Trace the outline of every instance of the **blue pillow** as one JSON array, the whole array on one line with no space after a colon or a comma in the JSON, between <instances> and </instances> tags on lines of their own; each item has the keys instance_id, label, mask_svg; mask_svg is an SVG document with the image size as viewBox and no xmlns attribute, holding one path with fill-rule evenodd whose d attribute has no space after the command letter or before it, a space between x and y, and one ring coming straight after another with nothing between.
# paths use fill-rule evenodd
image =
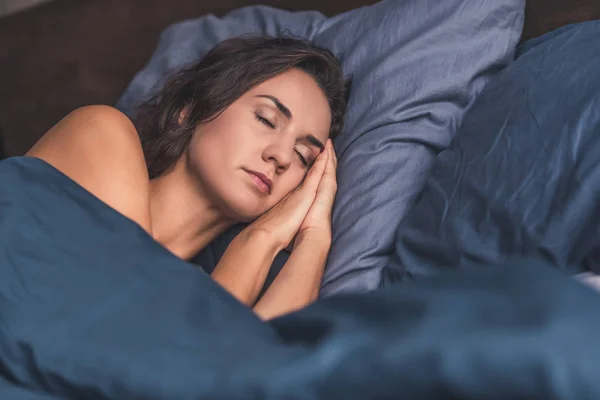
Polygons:
<instances>
[{"instance_id":1,"label":"blue pillow","mask_svg":"<svg viewBox=\"0 0 600 400\"><path fill-rule=\"evenodd\" d=\"M521 48L519 57L486 87L467 116L451 147L438 156L434 170L416 206L397 231L395 256L387 271L389 279L400 279L436 273L447 265L466 268L490 264L504 264L512 258L532 257L573 273L589 270L600 272L600 43L600 20L567 27L527 43Z\"/></svg>"},{"instance_id":2,"label":"blue pillow","mask_svg":"<svg viewBox=\"0 0 600 400\"><path fill-rule=\"evenodd\" d=\"M173 25L163 33L158 48L149 63L134 79L116 106L127 113L159 87L165 75L173 69L196 61L210 48L225 38L248 33L301 37L331 50L339 57L347 74L352 76L353 84L345 130L337 139L335 145L339 158L338 195L333 215L333 243L321 293L327 295L343 291L363 291L378 287L383 269L393 249L395 231L422 188L434 162L436 153L448 146L465 113L488 80L511 61L521 32L524 13L524 0L388 0L329 18L315 12L289 12L261 6L243 8L220 18L209 16Z\"/></svg>"}]
</instances>

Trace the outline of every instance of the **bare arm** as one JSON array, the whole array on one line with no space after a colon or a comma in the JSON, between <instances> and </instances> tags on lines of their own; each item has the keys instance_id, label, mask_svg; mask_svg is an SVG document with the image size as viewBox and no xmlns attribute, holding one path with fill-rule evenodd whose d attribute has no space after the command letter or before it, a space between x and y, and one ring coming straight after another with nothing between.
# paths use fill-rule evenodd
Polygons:
<instances>
[{"instance_id":1,"label":"bare arm","mask_svg":"<svg viewBox=\"0 0 600 400\"><path fill-rule=\"evenodd\" d=\"M299 238L289 259L264 295L254 307L254 311L263 319L268 320L299 309L306 306L318 298L319 290L326 263L330 245L328 239L308 238Z\"/></svg>"},{"instance_id":2,"label":"bare arm","mask_svg":"<svg viewBox=\"0 0 600 400\"><path fill-rule=\"evenodd\" d=\"M253 309L255 313L263 319L270 319L296 310L306 306L317 299L329 249L329 238L318 239L315 237L299 238L289 259L262 298L257 303L256 300L263 286L270 267L277 253L283 249L271 239L270 234L249 227L238 235L230 244L212 274L212 278L240 301Z\"/></svg>"},{"instance_id":3,"label":"bare arm","mask_svg":"<svg viewBox=\"0 0 600 400\"><path fill-rule=\"evenodd\" d=\"M149 190L149 180L141 144L136 129L128 118L118 110L107 106L87 106L73 111L54 126L34 145L26 155L44 160L69 177L105 203L138 224L149 233L151 233Z\"/></svg>"},{"instance_id":4,"label":"bare arm","mask_svg":"<svg viewBox=\"0 0 600 400\"><path fill-rule=\"evenodd\" d=\"M213 273L213 278L242 302L249 306L254 306L254 311L265 320L302 308L317 298L320 284L331 242L331 212L336 189L335 170L336 161L331 141L328 141L324 152L319 156L302 184L294 191L257 220L232 241ZM270 267L277 253L287 246L296 234L297 236L292 254L283 268L261 300L254 304L263 286Z\"/></svg>"},{"instance_id":5,"label":"bare arm","mask_svg":"<svg viewBox=\"0 0 600 400\"><path fill-rule=\"evenodd\" d=\"M263 286L270 267L277 253L285 248L299 231L314 203L324 170L327 164L327 158L325 152L318 157L301 185L240 233L229 246L213 272L212 277L237 298L249 307L253 306ZM291 264L310 262L310 260L303 260L300 255L291 256L300 260ZM289 259L284 268L292 269L300 274L299 268L288 267ZM279 297L277 290L268 297ZM287 300L282 299L285 305Z\"/></svg>"},{"instance_id":6,"label":"bare arm","mask_svg":"<svg viewBox=\"0 0 600 400\"><path fill-rule=\"evenodd\" d=\"M211 275L213 279L240 301L250 307L254 304L264 284L270 267L277 254L283 248L272 239L272 235L264 231L256 229L250 226L237 235L229 245Z\"/></svg>"},{"instance_id":7,"label":"bare arm","mask_svg":"<svg viewBox=\"0 0 600 400\"><path fill-rule=\"evenodd\" d=\"M327 160L321 175L315 198L300 227L291 256L271 286L253 309L262 319L270 319L294 311L307 305L317 299L322 278L331 244L331 213L337 189L336 173L337 161L331 140L327 141L325 152L321 155Z\"/></svg>"}]
</instances>

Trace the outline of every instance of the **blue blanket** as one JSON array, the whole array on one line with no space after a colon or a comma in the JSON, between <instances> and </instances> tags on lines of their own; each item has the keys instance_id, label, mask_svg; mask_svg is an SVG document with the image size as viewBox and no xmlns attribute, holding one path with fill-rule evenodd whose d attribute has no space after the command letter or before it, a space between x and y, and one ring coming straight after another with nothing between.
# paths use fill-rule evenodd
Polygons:
<instances>
[{"instance_id":1,"label":"blue blanket","mask_svg":"<svg viewBox=\"0 0 600 400\"><path fill-rule=\"evenodd\" d=\"M600 122L600 21L591 21L564 27L523 44L519 49L519 57L487 85L468 112L450 147L438 155L432 172L415 206L397 230L395 252L386 270L385 279L416 279L449 268L480 268L492 264L501 264L510 259L524 257L541 259L554 267L574 274L589 271L600 274Z\"/></svg>"},{"instance_id":2,"label":"blue blanket","mask_svg":"<svg viewBox=\"0 0 600 400\"><path fill-rule=\"evenodd\" d=\"M208 275L172 255L138 227L43 161L31 158L11 158L0 163L0 398L12 400L74 398L99 399L317 399L423 399L600 399L599 362L600 298L595 292L564 277L560 272L524 261L518 265L443 275L367 294L340 296L324 299L301 311L265 324L213 282Z\"/></svg>"}]
</instances>

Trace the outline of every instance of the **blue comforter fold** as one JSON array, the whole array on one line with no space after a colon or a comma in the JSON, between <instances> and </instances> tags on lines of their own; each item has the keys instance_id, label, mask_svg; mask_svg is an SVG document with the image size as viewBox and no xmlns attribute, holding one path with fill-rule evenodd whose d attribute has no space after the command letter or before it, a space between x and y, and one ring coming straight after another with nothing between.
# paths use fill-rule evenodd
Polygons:
<instances>
[{"instance_id":1,"label":"blue comforter fold","mask_svg":"<svg viewBox=\"0 0 600 400\"><path fill-rule=\"evenodd\" d=\"M550 268L522 260L513 266L449 274L367 294L326 298L303 310L265 324L212 281L208 275L169 253L138 227L43 161L25 157L0 161L0 399L249 399L388 399L508 399L600 399L600 383L597 379L600 350L596 335L600 328L600 296Z\"/></svg>"}]
</instances>

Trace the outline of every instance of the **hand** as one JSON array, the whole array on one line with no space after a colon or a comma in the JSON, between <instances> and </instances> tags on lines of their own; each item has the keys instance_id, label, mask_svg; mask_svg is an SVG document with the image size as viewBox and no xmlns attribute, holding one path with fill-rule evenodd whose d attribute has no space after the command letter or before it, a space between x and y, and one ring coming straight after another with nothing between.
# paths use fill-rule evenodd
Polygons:
<instances>
[{"instance_id":1,"label":"hand","mask_svg":"<svg viewBox=\"0 0 600 400\"><path fill-rule=\"evenodd\" d=\"M329 157L328 149L332 147L328 145L324 151L318 156L301 185L285 197L279 202L245 229L249 233L259 232L266 233L268 238L272 241L277 251L282 250L290 244L296 235L304 221L316 198L320 185L321 179L327 166Z\"/></svg>"},{"instance_id":2,"label":"hand","mask_svg":"<svg viewBox=\"0 0 600 400\"><path fill-rule=\"evenodd\" d=\"M313 203L299 229L296 243L302 240L310 239L329 247L331 243L331 222L332 210L337 190L337 181L336 177L337 159L331 140L328 140L324 154L328 155L324 171L321 177Z\"/></svg>"}]
</instances>

